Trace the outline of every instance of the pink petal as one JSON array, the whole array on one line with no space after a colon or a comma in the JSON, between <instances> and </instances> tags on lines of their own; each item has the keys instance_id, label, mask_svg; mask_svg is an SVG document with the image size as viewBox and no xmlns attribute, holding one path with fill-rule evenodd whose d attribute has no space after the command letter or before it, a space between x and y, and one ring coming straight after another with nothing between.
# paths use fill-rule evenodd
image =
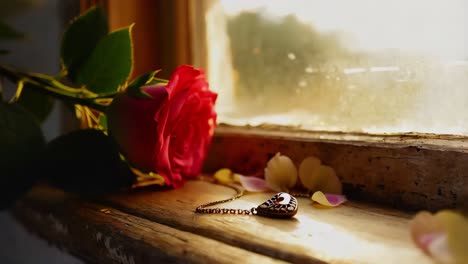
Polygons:
<instances>
[{"instance_id":1,"label":"pink petal","mask_svg":"<svg viewBox=\"0 0 468 264\"><path fill-rule=\"evenodd\" d=\"M419 237L417 243L417 245L425 251L428 251L428 249L431 243L435 242L434 241L439 239L440 237L446 235L443 233L430 233L428 234L424 234Z\"/></svg>"},{"instance_id":2,"label":"pink petal","mask_svg":"<svg viewBox=\"0 0 468 264\"><path fill-rule=\"evenodd\" d=\"M347 201L347 199L344 195L332 194L325 194L321 191L317 191L312 195L311 199L316 202L322 205L334 207L340 205L345 202Z\"/></svg>"},{"instance_id":3,"label":"pink petal","mask_svg":"<svg viewBox=\"0 0 468 264\"><path fill-rule=\"evenodd\" d=\"M423 211L415 215L415 216L410 223L410 233L413 240L418 247L423 250L426 254L431 255L429 251L429 246L436 238L445 233L442 223L429 212Z\"/></svg>"},{"instance_id":4,"label":"pink petal","mask_svg":"<svg viewBox=\"0 0 468 264\"><path fill-rule=\"evenodd\" d=\"M465 252L464 248L467 240L461 241L466 237L463 231L463 229L466 225L462 216L450 211L441 211L434 215L428 212L422 211L417 214L410 223L410 231L412 238L416 245L418 247L426 254L436 260L437 263L467 263L466 254L457 252L461 248L461 252Z\"/></svg>"},{"instance_id":5,"label":"pink petal","mask_svg":"<svg viewBox=\"0 0 468 264\"><path fill-rule=\"evenodd\" d=\"M334 205L334 206L339 205L347 201L347 199L344 195L330 194L325 194L326 197L329 202Z\"/></svg>"},{"instance_id":6,"label":"pink petal","mask_svg":"<svg viewBox=\"0 0 468 264\"><path fill-rule=\"evenodd\" d=\"M443 233L430 233L426 234L423 234L419 239L415 241L417 246L421 248L425 252L441 263L454 263L454 256L453 256L447 241L447 234Z\"/></svg>"},{"instance_id":7,"label":"pink petal","mask_svg":"<svg viewBox=\"0 0 468 264\"><path fill-rule=\"evenodd\" d=\"M237 174L238 177L241 184L247 191L254 192L263 192L269 190L268 188L265 180L261 178L249 176L242 176L244 175Z\"/></svg>"}]
</instances>

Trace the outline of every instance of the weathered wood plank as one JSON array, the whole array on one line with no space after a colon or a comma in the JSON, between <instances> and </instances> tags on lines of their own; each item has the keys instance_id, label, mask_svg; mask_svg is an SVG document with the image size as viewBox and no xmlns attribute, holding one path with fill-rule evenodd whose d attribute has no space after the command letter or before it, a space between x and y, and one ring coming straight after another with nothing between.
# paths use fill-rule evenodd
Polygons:
<instances>
[{"instance_id":1,"label":"weathered wood plank","mask_svg":"<svg viewBox=\"0 0 468 264\"><path fill-rule=\"evenodd\" d=\"M439 134L421 133L413 132L415 133L389 133L373 134L362 132L347 132L331 131L309 130L304 130L298 127L285 126L264 124L259 126L237 126L226 124L219 124L215 131L215 136L219 137L228 136L239 136L256 137L276 139L285 139L303 142L317 142L370 147L398 148L411 147L416 147L433 150L448 151L454 151L468 153L468 136L464 135Z\"/></svg>"},{"instance_id":2,"label":"weathered wood plank","mask_svg":"<svg viewBox=\"0 0 468 264\"><path fill-rule=\"evenodd\" d=\"M333 263L432 263L412 243L409 236L408 225L410 215L392 210L381 209L355 203L349 203L338 208L331 209L315 208L307 198L299 198L299 211L295 218L290 220L278 220L252 216L226 215L200 215L194 213L194 208L199 204L230 197L235 192L226 187L199 181L188 182L182 189L166 191L142 191L108 197L105 202L127 213L135 215L182 230L202 235L228 244L275 258L297 263L306 263L316 259ZM248 209L259 204L270 197L270 194L261 193L247 195L236 201L229 203L224 207Z\"/></svg>"},{"instance_id":3,"label":"weathered wood plank","mask_svg":"<svg viewBox=\"0 0 468 264\"><path fill-rule=\"evenodd\" d=\"M14 214L27 228L50 242L90 263L221 263L281 263L282 261L277 260L191 233L179 230L130 215L111 208L93 203L79 201L59 192L37 187L28 197L22 200L14 210Z\"/></svg>"}]
</instances>

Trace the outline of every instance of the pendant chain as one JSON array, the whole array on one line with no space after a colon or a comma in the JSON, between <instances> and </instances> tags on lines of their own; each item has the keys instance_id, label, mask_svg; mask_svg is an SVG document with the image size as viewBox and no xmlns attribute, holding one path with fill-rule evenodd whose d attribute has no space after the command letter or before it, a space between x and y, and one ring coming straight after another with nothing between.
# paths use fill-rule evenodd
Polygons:
<instances>
[{"instance_id":1,"label":"pendant chain","mask_svg":"<svg viewBox=\"0 0 468 264\"><path fill-rule=\"evenodd\" d=\"M236 191L236 195L230 198L222 200L219 200L207 203L201 205L196 208L195 213L206 214L231 214L250 215L254 215L257 213L255 207L252 207L250 210L244 209L218 208L205 208L212 206L228 202L233 201L243 196L244 194L244 189L233 185L226 185L222 185L225 186L235 190Z\"/></svg>"},{"instance_id":2,"label":"pendant chain","mask_svg":"<svg viewBox=\"0 0 468 264\"><path fill-rule=\"evenodd\" d=\"M306 193L291 193L292 196L299 197L310 198L311 196L310 194Z\"/></svg>"}]
</instances>

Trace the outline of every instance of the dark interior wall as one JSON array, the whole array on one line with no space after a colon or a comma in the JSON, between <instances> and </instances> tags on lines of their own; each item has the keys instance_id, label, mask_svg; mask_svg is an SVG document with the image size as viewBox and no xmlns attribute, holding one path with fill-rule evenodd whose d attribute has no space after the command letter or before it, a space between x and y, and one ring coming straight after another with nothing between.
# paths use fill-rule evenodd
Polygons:
<instances>
[{"instance_id":1,"label":"dark interior wall","mask_svg":"<svg viewBox=\"0 0 468 264\"><path fill-rule=\"evenodd\" d=\"M50 74L56 74L59 70L59 45L60 33L62 30L63 12L60 12L64 6L61 0L42 0L40 5L8 18L7 22L18 30L27 34L27 38L22 41L16 41L1 44L1 47L10 50L11 54L0 57L0 63L7 64L26 70ZM5 212L0 212L0 263L6 264L49 263L75 263L82 263L82 262L60 251L42 240L27 232L22 226L18 224L10 214ZM61 127L60 123L61 117L61 112L59 107L55 107L54 111L43 125L43 130L48 141L60 133ZM10 84L8 95L11 95L13 89ZM80 2L76 0L71 1Z\"/></svg>"},{"instance_id":2,"label":"dark interior wall","mask_svg":"<svg viewBox=\"0 0 468 264\"><path fill-rule=\"evenodd\" d=\"M14 27L18 31L26 34L26 38L22 40L9 41L1 44L3 48L10 50L10 54L0 57L1 62L25 70L49 74L57 74L59 71L59 45L60 33L62 29L58 3L61 1L55 0L41 0L37 5L7 18L7 22ZM43 125L44 134L48 140L58 135L60 130L60 123L59 125L60 115L56 106L53 112ZM11 84L7 88L7 95L11 95L13 90Z\"/></svg>"}]
</instances>

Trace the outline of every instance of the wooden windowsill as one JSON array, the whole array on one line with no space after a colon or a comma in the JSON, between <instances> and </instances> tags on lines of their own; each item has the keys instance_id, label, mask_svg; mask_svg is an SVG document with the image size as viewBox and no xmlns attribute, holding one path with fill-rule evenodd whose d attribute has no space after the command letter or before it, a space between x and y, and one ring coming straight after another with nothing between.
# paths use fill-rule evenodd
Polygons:
<instances>
[{"instance_id":1,"label":"wooden windowsill","mask_svg":"<svg viewBox=\"0 0 468 264\"><path fill-rule=\"evenodd\" d=\"M283 262L310 263L432 263L414 245L409 237L408 224L411 215L403 212L352 202L338 208L328 209L316 207L307 198L299 198L299 213L291 220L278 220L254 216L222 215L200 215L193 212L197 205L211 201L231 197L234 193L233 189L200 181L190 181L182 188L175 190L138 190L91 201L86 201L52 188L43 186L35 187L13 210L16 217L30 230L74 255L92 263L160 263L167 262L192 263L279 263ZM247 194L238 200L225 204L225 207L250 208L259 204L272 195L267 193Z\"/></svg>"},{"instance_id":2,"label":"wooden windowsill","mask_svg":"<svg viewBox=\"0 0 468 264\"><path fill-rule=\"evenodd\" d=\"M315 155L325 164L334 168L344 187L344 193L354 200L383 204L390 207L405 210L429 210L434 211L450 208L467 208L468 189L464 183L468 181L468 138L463 136L419 134L370 135L357 133L338 133L314 131L303 131L296 129L276 127L239 127L220 125L216 130L205 166L204 171L211 174L220 168L229 168L238 173L249 175L261 174L270 158L278 152L291 158L297 167L304 158Z\"/></svg>"}]
</instances>

